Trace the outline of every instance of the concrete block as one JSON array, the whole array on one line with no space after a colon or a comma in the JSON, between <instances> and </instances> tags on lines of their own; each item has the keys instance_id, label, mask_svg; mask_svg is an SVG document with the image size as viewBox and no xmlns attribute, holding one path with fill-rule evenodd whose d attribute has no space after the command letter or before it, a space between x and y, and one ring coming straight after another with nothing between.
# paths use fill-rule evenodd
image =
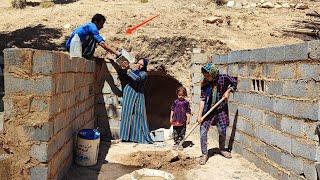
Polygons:
<instances>
[{"instance_id":1,"label":"concrete block","mask_svg":"<svg viewBox=\"0 0 320 180\"><path fill-rule=\"evenodd\" d=\"M319 61L320 59L320 42L319 40L315 40L313 41L309 41L308 44L308 50L309 54L308 54L310 59L317 60Z\"/></svg>"},{"instance_id":2,"label":"concrete block","mask_svg":"<svg viewBox=\"0 0 320 180\"><path fill-rule=\"evenodd\" d=\"M266 93L270 94L271 95L281 95L279 96L283 95L283 81L265 81L266 83Z\"/></svg>"},{"instance_id":3,"label":"concrete block","mask_svg":"<svg viewBox=\"0 0 320 180\"><path fill-rule=\"evenodd\" d=\"M54 117L54 134L56 134L62 129L63 129L66 124L67 120L68 121L67 117L66 112L61 112L63 113L60 113Z\"/></svg>"},{"instance_id":4,"label":"concrete block","mask_svg":"<svg viewBox=\"0 0 320 180\"><path fill-rule=\"evenodd\" d=\"M271 130L268 128L260 126L258 126L257 129L257 137L266 143L269 144L279 147L279 148L288 152L291 152L291 137L281 133L281 132L275 130Z\"/></svg>"},{"instance_id":5,"label":"concrete block","mask_svg":"<svg viewBox=\"0 0 320 180\"><path fill-rule=\"evenodd\" d=\"M266 59L267 49L261 48L263 49L253 49L251 52L250 58L250 62L255 62L257 63L266 62Z\"/></svg>"},{"instance_id":6,"label":"concrete block","mask_svg":"<svg viewBox=\"0 0 320 180\"><path fill-rule=\"evenodd\" d=\"M300 158L294 156L288 153L282 153L281 156L281 163L280 165L284 168L290 171L292 171L296 173L297 174L301 174L303 171L303 160Z\"/></svg>"},{"instance_id":7,"label":"concrete block","mask_svg":"<svg viewBox=\"0 0 320 180\"><path fill-rule=\"evenodd\" d=\"M44 76L40 78L39 78L34 81L33 81L32 85L33 85L32 89L30 89L30 93L31 92L38 95L39 96L49 96L53 95L55 87L54 86L54 82L52 78L53 77L48 76Z\"/></svg>"},{"instance_id":8,"label":"concrete block","mask_svg":"<svg viewBox=\"0 0 320 180\"><path fill-rule=\"evenodd\" d=\"M228 75L236 77L238 76L238 64L229 64L228 67Z\"/></svg>"},{"instance_id":9,"label":"concrete block","mask_svg":"<svg viewBox=\"0 0 320 180\"><path fill-rule=\"evenodd\" d=\"M298 73L298 78L301 79L305 80L309 80L314 79L312 80L319 81L320 79L320 64L303 63L299 64L298 65L298 69L297 67Z\"/></svg>"},{"instance_id":10,"label":"concrete block","mask_svg":"<svg viewBox=\"0 0 320 180\"><path fill-rule=\"evenodd\" d=\"M243 63L248 62L250 61L250 57L251 57L252 50L248 49L250 50L243 50L239 51L240 53L240 58L239 62Z\"/></svg>"},{"instance_id":11,"label":"concrete block","mask_svg":"<svg viewBox=\"0 0 320 180\"><path fill-rule=\"evenodd\" d=\"M238 78L238 90L244 91L248 91L247 92L251 90L252 90L252 86L251 79L243 78Z\"/></svg>"},{"instance_id":12,"label":"concrete block","mask_svg":"<svg viewBox=\"0 0 320 180\"><path fill-rule=\"evenodd\" d=\"M318 145L316 142L305 140L306 139L293 138L292 141L292 154L295 154L293 155L303 157L305 158L312 161L316 161L317 160L318 152Z\"/></svg>"},{"instance_id":13,"label":"concrete block","mask_svg":"<svg viewBox=\"0 0 320 180\"><path fill-rule=\"evenodd\" d=\"M314 180L318 179L316 168L315 163L316 162L304 161L303 168L303 172L306 178L307 179Z\"/></svg>"},{"instance_id":14,"label":"concrete block","mask_svg":"<svg viewBox=\"0 0 320 180\"><path fill-rule=\"evenodd\" d=\"M228 74L228 66L226 65L221 65L219 66L218 67L219 73L222 74Z\"/></svg>"},{"instance_id":15,"label":"concrete block","mask_svg":"<svg viewBox=\"0 0 320 180\"><path fill-rule=\"evenodd\" d=\"M213 55L212 59L212 63L215 64L220 64L221 63L220 58L220 56L218 55Z\"/></svg>"},{"instance_id":16,"label":"concrete block","mask_svg":"<svg viewBox=\"0 0 320 180\"><path fill-rule=\"evenodd\" d=\"M303 136L303 123L302 121L298 121L288 117L284 116L283 115L281 122L281 130L289 134L296 136Z\"/></svg>"},{"instance_id":17,"label":"concrete block","mask_svg":"<svg viewBox=\"0 0 320 180\"><path fill-rule=\"evenodd\" d=\"M232 150L237 153L242 155L242 153L243 149L241 144L235 141L234 140L233 149Z\"/></svg>"},{"instance_id":18,"label":"concrete block","mask_svg":"<svg viewBox=\"0 0 320 180\"><path fill-rule=\"evenodd\" d=\"M245 64L238 64L238 74L241 76L248 76L249 75L248 70L248 66Z\"/></svg>"},{"instance_id":19,"label":"concrete block","mask_svg":"<svg viewBox=\"0 0 320 180\"><path fill-rule=\"evenodd\" d=\"M48 149L48 143L38 143L40 144L35 144L31 146L30 156L38 160L38 161L43 163L48 162L52 155L52 151Z\"/></svg>"},{"instance_id":20,"label":"concrete block","mask_svg":"<svg viewBox=\"0 0 320 180\"><path fill-rule=\"evenodd\" d=\"M71 60L68 58L62 58L61 61L61 70L60 68L61 72L65 73L68 72L73 72L71 71L75 69L71 68Z\"/></svg>"},{"instance_id":21,"label":"concrete block","mask_svg":"<svg viewBox=\"0 0 320 180\"><path fill-rule=\"evenodd\" d=\"M300 97L305 97L307 93L307 82L305 81L284 81L283 88L283 95L295 97L302 98Z\"/></svg>"},{"instance_id":22,"label":"concrete block","mask_svg":"<svg viewBox=\"0 0 320 180\"><path fill-rule=\"evenodd\" d=\"M198 83L202 81L204 77L203 77L202 73L193 73L192 76L192 83Z\"/></svg>"},{"instance_id":23,"label":"concrete block","mask_svg":"<svg viewBox=\"0 0 320 180\"><path fill-rule=\"evenodd\" d=\"M56 67L54 63L54 61L58 61L61 59L57 56L54 56L54 53L49 51L45 51L39 50L37 52L36 50L33 56L33 63L32 72L35 74L51 75L50 74L58 72L60 69L60 67Z\"/></svg>"},{"instance_id":24,"label":"concrete block","mask_svg":"<svg viewBox=\"0 0 320 180\"><path fill-rule=\"evenodd\" d=\"M261 66L263 66L262 71L263 76L261 77L269 79L275 79L277 78L277 74L275 73L275 69L274 71L276 65L274 64L268 64L266 63Z\"/></svg>"},{"instance_id":25,"label":"concrete block","mask_svg":"<svg viewBox=\"0 0 320 180\"><path fill-rule=\"evenodd\" d=\"M306 122L304 123L303 124L303 132L307 137L308 139L319 142L319 137L317 131L317 127L319 124L319 122Z\"/></svg>"},{"instance_id":26,"label":"concrete block","mask_svg":"<svg viewBox=\"0 0 320 180\"><path fill-rule=\"evenodd\" d=\"M292 115L293 115L295 106L295 102L294 101L289 99L285 99L275 98L275 101L273 109L274 111L281 114Z\"/></svg>"},{"instance_id":27,"label":"concrete block","mask_svg":"<svg viewBox=\"0 0 320 180\"><path fill-rule=\"evenodd\" d=\"M273 108L275 102L273 97L264 96L255 94L252 94L251 99L252 97L252 101L251 101L253 106L257 106L258 108L267 110L271 111ZM250 99L250 96L249 97Z\"/></svg>"},{"instance_id":28,"label":"concrete block","mask_svg":"<svg viewBox=\"0 0 320 180\"><path fill-rule=\"evenodd\" d=\"M267 158L277 164L281 164L281 157L283 153L281 150L269 145L266 145L265 148L265 154Z\"/></svg>"},{"instance_id":29,"label":"concrete block","mask_svg":"<svg viewBox=\"0 0 320 180\"><path fill-rule=\"evenodd\" d=\"M49 112L49 104L51 99L49 98L32 98L30 108L31 111L44 112Z\"/></svg>"},{"instance_id":30,"label":"concrete block","mask_svg":"<svg viewBox=\"0 0 320 180\"><path fill-rule=\"evenodd\" d=\"M49 179L48 174L49 176L49 171L48 166L44 165L40 164L42 165L40 165L33 167L30 168L30 179L33 180L40 180Z\"/></svg>"},{"instance_id":31,"label":"concrete block","mask_svg":"<svg viewBox=\"0 0 320 180\"><path fill-rule=\"evenodd\" d=\"M280 79L295 79L296 75L296 64L292 64L292 63L290 64L278 65L278 68L276 65L276 69L277 71L276 73L277 77L275 78Z\"/></svg>"},{"instance_id":32,"label":"concrete block","mask_svg":"<svg viewBox=\"0 0 320 180\"><path fill-rule=\"evenodd\" d=\"M227 64L228 62L228 54L224 55L220 55L220 60L219 58L220 64Z\"/></svg>"},{"instance_id":33,"label":"concrete block","mask_svg":"<svg viewBox=\"0 0 320 180\"><path fill-rule=\"evenodd\" d=\"M241 56L240 58L241 52L239 51L233 51L229 53L228 56L228 62L229 64L233 63L240 62Z\"/></svg>"},{"instance_id":34,"label":"concrete block","mask_svg":"<svg viewBox=\"0 0 320 180\"><path fill-rule=\"evenodd\" d=\"M32 72L32 65L34 50L30 49L24 49L12 48L8 48L10 49L6 49L3 51L4 55L4 63L5 69L15 67L23 70L29 74L33 73Z\"/></svg>"},{"instance_id":35,"label":"concrete block","mask_svg":"<svg viewBox=\"0 0 320 180\"><path fill-rule=\"evenodd\" d=\"M299 43L301 44L287 45L285 47L285 61L303 60L309 59L308 58L308 43Z\"/></svg>"},{"instance_id":36,"label":"concrete block","mask_svg":"<svg viewBox=\"0 0 320 180\"><path fill-rule=\"evenodd\" d=\"M49 140L53 135L53 123L51 122L46 122L41 125L35 126L24 125L24 127L23 127L27 136L32 140L37 141L49 141Z\"/></svg>"},{"instance_id":37,"label":"concrete block","mask_svg":"<svg viewBox=\"0 0 320 180\"><path fill-rule=\"evenodd\" d=\"M267 167L265 171L275 178L277 179L284 180L290 180L290 173L287 171L281 168L280 168L276 165L270 163L266 163Z\"/></svg>"},{"instance_id":38,"label":"concrete block","mask_svg":"<svg viewBox=\"0 0 320 180\"><path fill-rule=\"evenodd\" d=\"M282 46L278 47L271 47L266 49L266 61L269 62L281 62L285 60L285 46Z\"/></svg>"},{"instance_id":39,"label":"concrete block","mask_svg":"<svg viewBox=\"0 0 320 180\"><path fill-rule=\"evenodd\" d=\"M208 56L207 58L206 54L202 53L196 53L198 54L193 54L191 58L191 62L196 63L202 63L200 64L204 63L207 63L208 61Z\"/></svg>"},{"instance_id":40,"label":"concrete block","mask_svg":"<svg viewBox=\"0 0 320 180\"><path fill-rule=\"evenodd\" d=\"M320 111L318 102L316 101L295 101L294 104L293 114L295 117L302 118L310 119L312 120L319 121L319 111Z\"/></svg>"},{"instance_id":41,"label":"concrete block","mask_svg":"<svg viewBox=\"0 0 320 180\"><path fill-rule=\"evenodd\" d=\"M266 147L266 144L261 142L262 141L257 140L251 143L251 148L253 152L259 155L264 156L265 156L266 152L265 153L266 149L265 151Z\"/></svg>"},{"instance_id":42,"label":"concrete block","mask_svg":"<svg viewBox=\"0 0 320 180\"><path fill-rule=\"evenodd\" d=\"M268 113L265 113L263 119L264 117L264 124L273 128L277 130L281 130L281 116L279 115L274 114L270 112L266 112Z\"/></svg>"}]
</instances>

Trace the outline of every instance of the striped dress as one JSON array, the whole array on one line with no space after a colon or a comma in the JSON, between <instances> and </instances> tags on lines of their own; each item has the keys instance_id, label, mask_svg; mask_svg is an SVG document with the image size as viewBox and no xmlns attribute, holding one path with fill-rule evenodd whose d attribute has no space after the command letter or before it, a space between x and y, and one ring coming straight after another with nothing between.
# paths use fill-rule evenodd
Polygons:
<instances>
[{"instance_id":1,"label":"striped dress","mask_svg":"<svg viewBox=\"0 0 320 180\"><path fill-rule=\"evenodd\" d=\"M121 117L120 132L120 139L124 141L128 141L140 143L151 143L153 142L149 134L149 129L148 125L145 105L144 88L147 76L147 72L141 71L139 73L135 73L129 70L126 75L129 82L125 86L123 90L123 100Z\"/></svg>"}]
</instances>

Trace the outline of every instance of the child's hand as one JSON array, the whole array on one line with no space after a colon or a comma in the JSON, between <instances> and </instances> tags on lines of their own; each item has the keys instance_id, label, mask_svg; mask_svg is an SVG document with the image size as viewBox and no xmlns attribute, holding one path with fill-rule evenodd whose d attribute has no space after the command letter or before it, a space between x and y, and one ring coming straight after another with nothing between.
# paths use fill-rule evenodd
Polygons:
<instances>
[{"instance_id":1,"label":"child's hand","mask_svg":"<svg viewBox=\"0 0 320 180\"><path fill-rule=\"evenodd\" d=\"M171 118L170 121L171 125L173 122L173 120Z\"/></svg>"},{"instance_id":2,"label":"child's hand","mask_svg":"<svg viewBox=\"0 0 320 180\"><path fill-rule=\"evenodd\" d=\"M187 122L187 124L190 124L190 119L188 119Z\"/></svg>"}]
</instances>

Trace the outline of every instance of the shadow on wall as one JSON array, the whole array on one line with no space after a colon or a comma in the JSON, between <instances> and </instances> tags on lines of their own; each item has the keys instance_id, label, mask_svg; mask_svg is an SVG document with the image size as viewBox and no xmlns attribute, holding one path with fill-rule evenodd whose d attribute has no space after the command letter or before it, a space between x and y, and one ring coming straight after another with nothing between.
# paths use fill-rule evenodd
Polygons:
<instances>
[{"instance_id":1,"label":"shadow on wall","mask_svg":"<svg viewBox=\"0 0 320 180\"><path fill-rule=\"evenodd\" d=\"M0 32L0 56L4 56L2 51L6 48L14 47L15 46L21 48L31 48L45 50L63 50L65 45L54 43L54 39L59 39L62 35L62 29L48 28L41 24L36 25L38 26L28 27L27 27L10 32Z\"/></svg>"},{"instance_id":2,"label":"shadow on wall","mask_svg":"<svg viewBox=\"0 0 320 180\"><path fill-rule=\"evenodd\" d=\"M228 145L228 149L231 153L233 146L234 140L237 127L238 112L238 108L235 114L233 123L232 128L232 129Z\"/></svg>"},{"instance_id":3,"label":"shadow on wall","mask_svg":"<svg viewBox=\"0 0 320 180\"><path fill-rule=\"evenodd\" d=\"M169 128L170 124L169 120L170 116L171 106L173 102L177 97L176 92L177 87L181 86L181 83L172 77L164 73L160 72L149 72L145 90L146 105L148 121L149 125L150 131L160 128Z\"/></svg>"}]
</instances>

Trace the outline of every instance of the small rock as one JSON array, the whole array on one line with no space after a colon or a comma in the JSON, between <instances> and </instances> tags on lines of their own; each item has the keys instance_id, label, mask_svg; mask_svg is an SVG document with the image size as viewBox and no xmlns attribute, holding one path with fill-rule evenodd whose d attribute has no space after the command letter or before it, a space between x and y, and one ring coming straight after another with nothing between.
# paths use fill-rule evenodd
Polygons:
<instances>
[{"instance_id":1,"label":"small rock","mask_svg":"<svg viewBox=\"0 0 320 180\"><path fill-rule=\"evenodd\" d=\"M294 7L297 9L302 9L300 10L308 9L309 8L307 4L303 3L299 3Z\"/></svg>"},{"instance_id":2,"label":"small rock","mask_svg":"<svg viewBox=\"0 0 320 180\"><path fill-rule=\"evenodd\" d=\"M290 8L295 8L296 4L292 3L288 4L290 5Z\"/></svg>"},{"instance_id":3,"label":"small rock","mask_svg":"<svg viewBox=\"0 0 320 180\"><path fill-rule=\"evenodd\" d=\"M66 24L62 27L65 29L68 29L72 26L70 24Z\"/></svg>"},{"instance_id":4,"label":"small rock","mask_svg":"<svg viewBox=\"0 0 320 180\"><path fill-rule=\"evenodd\" d=\"M211 23L212 24L217 23L218 24L223 23L223 19L220 17L210 17L204 20L206 23Z\"/></svg>"},{"instance_id":5,"label":"small rock","mask_svg":"<svg viewBox=\"0 0 320 180\"><path fill-rule=\"evenodd\" d=\"M278 4L276 4L275 7L277 9L282 8L282 5Z\"/></svg>"},{"instance_id":6,"label":"small rock","mask_svg":"<svg viewBox=\"0 0 320 180\"><path fill-rule=\"evenodd\" d=\"M290 4L289 3L285 3L281 5L283 6L281 7L286 8L290 8Z\"/></svg>"},{"instance_id":7,"label":"small rock","mask_svg":"<svg viewBox=\"0 0 320 180\"><path fill-rule=\"evenodd\" d=\"M252 3L251 2L250 7L254 8L258 6L257 5L256 3Z\"/></svg>"},{"instance_id":8,"label":"small rock","mask_svg":"<svg viewBox=\"0 0 320 180\"><path fill-rule=\"evenodd\" d=\"M276 37L280 37L281 35L281 33L277 32L272 32L271 31L270 36Z\"/></svg>"},{"instance_id":9,"label":"small rock","mask_svg":"<svg viewBox=\"0 0 320 180\"><path fill-rule=\"evenodd\" d=\"M235 1L228 1L227 3L227 7L231 8L235 6Z\"/></svg>"},{"instance_id":10,"label":"small rock","mask_svg":"<svg viewBox=\"0 0 320 180\"><path fill-rule=\"evenodd\" d=\"M275 7L273 3L269 2L264 2L266 3L263 3L261 7L264 8L274 8Z\"/></svg>"}]
</instances>

